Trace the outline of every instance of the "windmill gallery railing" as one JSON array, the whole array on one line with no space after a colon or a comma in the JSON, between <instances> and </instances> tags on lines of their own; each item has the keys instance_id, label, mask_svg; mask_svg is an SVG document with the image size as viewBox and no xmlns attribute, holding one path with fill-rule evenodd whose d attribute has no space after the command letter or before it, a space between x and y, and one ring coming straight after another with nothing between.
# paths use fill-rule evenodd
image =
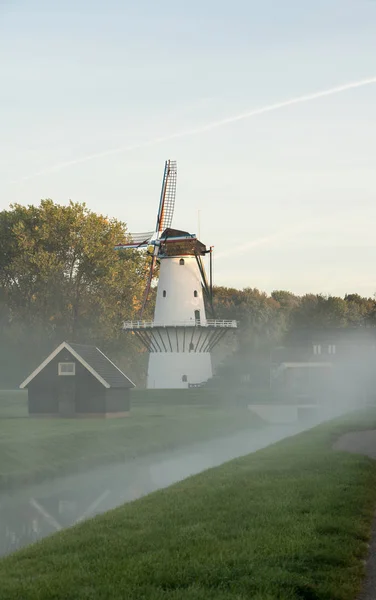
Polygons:
<instances>
[{"instance_id":1,"label":"windmill gallery railing","mask_svg":"<svg viewBox=\"0 0 376 600\"><path fill-rule=\"evenodd\" d=\"M123 323L123 330L133 332L140 340L150 353L183 353L194 353L211 352L229 330L237 330L237 321L233 320L203 320L201 321L192 319L187 321L172 321L167 323L156 321L130 321Z\"/></svg>"},{"instance_id":2,"label":"windmill gallery railing","mask_svg":"<svg viewBox=\"0 0 376 600\"><path fill-rule=\"evenodd\" d=\"M128 321L123 323L123 329L127 330L150 329L154 328L179 327L196 327L219 328L237 328L237 320L208 320L210 319L204 321L198 320L179 321L166 323L154 321Z\"/></svg>"}]
</instances>

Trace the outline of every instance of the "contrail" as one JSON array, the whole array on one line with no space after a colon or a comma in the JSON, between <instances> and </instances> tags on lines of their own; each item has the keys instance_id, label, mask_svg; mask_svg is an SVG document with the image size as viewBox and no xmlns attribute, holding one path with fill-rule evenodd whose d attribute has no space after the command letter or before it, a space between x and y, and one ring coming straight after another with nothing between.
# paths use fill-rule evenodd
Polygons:
<instances>
[{"instance_id":1,"label":"contrail","mask_svg":"<svg viewBox=\"0 0 376 600\"><path fill-rule=\"evenodd\" d=\"M210 123L206 125L155 138L147 141L132 145L120 147L89 155L69 161L58 164L22 178L21 181L26 180L43 175L75 165L97 159L117 154L129 152L138 149L156 145L169 141L199 134L266 113L281 109L289 106L314 100L376 83L376 75L369 78L341 85L324 90L300 96L254 109L216 121Z\"/></svg>"}]
</instances>

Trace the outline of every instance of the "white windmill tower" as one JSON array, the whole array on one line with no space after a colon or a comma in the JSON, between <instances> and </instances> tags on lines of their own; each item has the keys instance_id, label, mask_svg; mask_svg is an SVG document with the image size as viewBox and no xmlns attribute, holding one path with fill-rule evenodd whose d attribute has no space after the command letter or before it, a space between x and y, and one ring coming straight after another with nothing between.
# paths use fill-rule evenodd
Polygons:
<instances>
[{"instance_id":1,"label":"white windmill tower","mask_svg":"<svg viewBox=\"0 0 376 600\"><path fill-rule=\"evenodd\" d=\"M151 264L142 304L139 320L124 323L124 329L135 333L149 351L148 379L147 384L148 389L184 388L199 386L212 377L211 352L227 331L237 327L236 321L219 320L206 318L205 299L212 312L212 253L194 234L171 228L175 201L177 170L175 161L166 161L156 226L154 233L130 234L130 240L114 249L147 248L151 258ZM153 321L143 321L143 314L148 297L157 262L160 262L160 269L154 317ZM210 283L208 283L202 258L210 252Z\"/></svg>"}]
</instances>

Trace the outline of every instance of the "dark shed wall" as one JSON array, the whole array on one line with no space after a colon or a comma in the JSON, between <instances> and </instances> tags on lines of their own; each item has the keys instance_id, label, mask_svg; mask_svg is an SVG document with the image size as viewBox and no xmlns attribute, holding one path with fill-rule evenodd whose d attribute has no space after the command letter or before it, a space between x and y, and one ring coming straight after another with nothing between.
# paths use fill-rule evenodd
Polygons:
<instances>
[{"instance_id":1,"label":"dark shed wall","mask_svg":"<svg viewBox=\"0 0 376 600\"><path fill-rule=\"evenodd\" d=\"M111 413L128 412L130 409L130 390L122 388L112 388L106 390L106 413Z\"/></svg>"},{"instance_id":2,"label":"dark shed wall","mask_svg":"<svg viewBox=\"0 0 376 600\"><path fill-rule=\"evenodd\" d=\"M58 362L65 361L74 362L70 354L64 350L48 364L28 385L28 397L29 413L34 414L57 414L59 410L58 404L59 388L59 378L57 374Z\"/></svg>"},{"instance_id":3,"label":"dark shed wall","mask_svg":"<svg viewBox=\"0 0 376 600\"><path fill-rule=\"evenodd\" d=\"M34 385L32 381L28 387L28 406L29 414L58 414L58 400L57 393L54 388L47 388L41 389L38 385Z\"/></svg>"},{"instance_id":4,"label":"dark shed wall","mask_svg":"<svg viewBox=\"0 0 376 600\"><path fill-rule=\"evenodd\" d=\"M105 413L105 406L106 388L86 369L79 363L76 366L76 412L81 414L90 413Z\"/></svg>"},{"instance_id":5,"label":"dark shed wall","mask_svg":"<svg viewBox=\"0 0 376 600\"><path fill-rule=\"evenodd\" d=\"M74 381L74 385L75 413L105 413L105 398L106 388L64 348L28 385L28 402L30 414L59 414L59 391L67 377L58 375L58 362L75 362L76 366L76 375L68 378Z\"/></svg>"}]
</instances>

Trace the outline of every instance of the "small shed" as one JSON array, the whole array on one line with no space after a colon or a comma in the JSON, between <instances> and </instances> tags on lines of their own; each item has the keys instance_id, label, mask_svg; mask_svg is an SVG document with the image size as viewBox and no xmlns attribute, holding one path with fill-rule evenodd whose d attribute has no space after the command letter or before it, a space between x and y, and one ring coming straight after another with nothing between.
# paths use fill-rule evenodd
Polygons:
<instances>
[{"instance_id":1,"label":"small shed","mask_svg":"<svg viewBox=\"0 0 376 600\"><path fill-rule=\"evenodd\" d=\"M95 346L77 344L62 342L23 382L19 388L28 390L28 408L30 416L71 417L111 417L128 416L130 408L130 389L136 386L118 367Z\"/></svg>"}]
</instances>

